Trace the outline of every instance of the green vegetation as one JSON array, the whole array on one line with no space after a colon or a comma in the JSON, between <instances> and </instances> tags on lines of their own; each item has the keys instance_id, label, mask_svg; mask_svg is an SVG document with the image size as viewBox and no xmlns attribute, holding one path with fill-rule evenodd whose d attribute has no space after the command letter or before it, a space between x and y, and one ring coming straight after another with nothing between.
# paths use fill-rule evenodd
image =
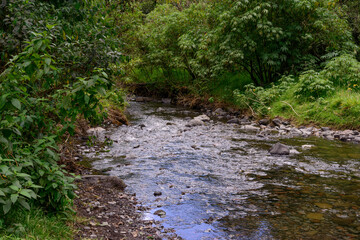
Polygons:
<instances>
[{"instance_id":1,"label":"green vegetation","mask_svg":"<svg viewBox=\"0 0 360 240\"><path fill-rule=\"evenodd\" d=\"M116 71L113 65L117 65L123 57L119 50L122 44L118 37L117 16L126 8L126 4L110 3L106 1L60 1L11 0L4 1L0 13L0 60L0 94L0 232L4 235L36 237L36 239L63 239L72 233L57 217L49 217L54 214L58 216L70 216L74 196L74 177L57 164L59 157L58 143L62 141L63 137L74 133L77 120L81 118L92 124L101 123L106 116L104 106L115 105L119 107L124 103L121 91L114 88L113 75Z\"/></svg>"},{"instance_id":2,"label":"green vegetation","mask_svg":"<svg viewBox=\"0 0 360 240\"><path fill-rule=\"evenodd\" d=\"M0 230L0 239L3 240L31 239L52 239L56 240L73 239L73 230L69 224L69 218L62 218L59 216L52 216L44 213L42 209L37 208L33 208L29 211L20 208L16 211L12 211L12 213L6 215L4 220L7 222L17 222L5 231L4 229Z\"/></svg>"},{"instance_id":3,"label":"green vegetation","mask_svg":"<svg viewBox=\"0 0 360 240\"><path fill-rule=\"evenodd\" d=\"M136 27L127 30L127 37L131 36L132 43L126 50L129 57L122 65L127 74L123 79L129 81L151 83L153 87L159 91L163 89L171 96L184 92L179 90L186 88L187 92L211 101L223 101L234 104L258 117L278 115L295 120L299 123L314 123L331 125L337 127L360 127L358 103L360 81L358 56L359 30L359 4L352 1L322 0L277 0L265 1L261 0L251 1L244 0L230 1L225 0L217 1L206 0L198 1L157 1L145 0L133 5L133 12L137 12Z\"/></svg>"}]
</instances>

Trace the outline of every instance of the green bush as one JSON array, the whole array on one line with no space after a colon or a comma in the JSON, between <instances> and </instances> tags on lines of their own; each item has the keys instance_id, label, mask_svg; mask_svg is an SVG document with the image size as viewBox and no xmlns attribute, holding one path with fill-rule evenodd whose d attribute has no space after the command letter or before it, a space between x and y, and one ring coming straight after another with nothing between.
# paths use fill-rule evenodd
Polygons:
<instances>
[{"instance_id":1,"label":"green bush","mask_svg":"<svg viewBox=\"0 0 360 240\"><path fill-rule=\"evenodd\" d=\"M321 74L328 79L332 81L335 85L343 87L348 89L357 91L360 90L360 64L353 55L348 54L344 54L334 58L327 63L324 69Z\"/></svg>"},{"instance_id":2,"label":"green bush","mask_svg":"<svg viewBox=\"0 0 360 240\"><path fill-rule=\"evenodd\" d=\"M299 82L296 86L295 91L295 97L299 99L314 100L330 95L334 90L333 83L329 80L325 78L322 74L317 72L313 70L309 70L301 74L299 78Z\"/></svg>"}]
</instances>

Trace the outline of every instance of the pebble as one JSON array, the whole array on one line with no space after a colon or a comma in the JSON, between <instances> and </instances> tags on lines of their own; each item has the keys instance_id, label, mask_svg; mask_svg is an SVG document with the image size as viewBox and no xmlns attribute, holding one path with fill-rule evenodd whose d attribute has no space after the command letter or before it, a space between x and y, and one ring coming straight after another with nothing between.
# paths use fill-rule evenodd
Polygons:
<instances>
[{"instance_id":1,"label":"pebble","mask_svg":"<svg viewBox=\"0 0 360 240\"><path fill-rule=\"evenodd\" d=\"M161 196L162 194L162 192L158 191L156 191L152 194L155 196Z\"/></svg>"}]
</instances>

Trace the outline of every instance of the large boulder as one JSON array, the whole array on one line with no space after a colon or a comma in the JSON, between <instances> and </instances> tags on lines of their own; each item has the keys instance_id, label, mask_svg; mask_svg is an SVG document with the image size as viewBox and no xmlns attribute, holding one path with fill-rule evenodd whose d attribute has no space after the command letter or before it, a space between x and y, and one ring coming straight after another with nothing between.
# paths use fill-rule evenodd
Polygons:
<instances>
[{"instance_id":1,"label":"large boulder","mask_svg":"<svg viewBox=\"0 0 360 240\"><path fill-rule=\"evenodd\" d=\"M288 146L285 145L280 143L276 143L276 144L272 146L272 147L269 151L270 154L275 155L288 155L290 154L290 150Z\"/></svg>"}]
</instances>

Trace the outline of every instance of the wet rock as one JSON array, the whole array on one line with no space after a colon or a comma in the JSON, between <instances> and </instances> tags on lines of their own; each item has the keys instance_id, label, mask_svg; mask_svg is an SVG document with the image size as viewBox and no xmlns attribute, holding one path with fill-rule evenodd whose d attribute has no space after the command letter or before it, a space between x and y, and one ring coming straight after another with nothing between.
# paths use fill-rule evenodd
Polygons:
<instances>
[{"instance_id":1,"label":"wet rock","mask_svg":"<svg viewBox=\"0 0 360 240\"><path fill-rule=\"evenodd\" d=\"M314 147L314 145L310 145L309 144L305 145L302 145L302 149L304 150L308 150Z\"/></svg>"},{"instance_id":2,"label":"wet rock","mask_svg":"<svg viewBox=\"0 0 360 240\"><path fill-rule=\"evenodd\" d=\"M191 127L204 125L204 122L199 120L193 119L191 120L190 120L188 124L184 125L187 127Z\"/></svg>"},{"instance_id":3,"label":"wet rock","mask_svg":"<svg viewBox=\"0 0 360 240\"><path fill-rule=\"evenodd\" d=\"M290 122L288 121L283 121L282 124L286 126L289 126L290 124Z\"/></svg>"},{"instance_id":4,"label":"wet rock","mask_svg":"<svg viewBox=\"0 0 360 240\"><path fill-rule=\"evenodd\" d=\"M144 97L136 97L135 100L137 102L144 102L145 101Z\"/></svg>"},{"instance_id":5,"label":"wet rock","mask_svg":"<svg viewBox=\"0 0 360 240\"><path fill-rule=\"evenodd\" d=\"M217 108L214 112L215 115L223 116L227 114L227 112L226 112L221 108Z\"/></svg>"},{"instance_id":6,"label":"wet rock","mask_svg":"<svg viewBox=\"0 0 360 240\"><path fill-rule=\"evenodd\" d=\"M353 133L354 136L356 136L360 135L359 131L354 130Z\"/></svg>"},{"instance_id":7,"label":"wet rock","mask_svg":"<svg viewBox=\"0 0 360 240\"><path fill-rule=\"evenodd\" d=\"M280 143L276 143L276 144L272 146L272 147L269 151L270 154L275 155L288 155L290 154L290 150L288 146L285 145Z\"/></svg>"},{"instance_id":8,"label":"wet rock","mask_svg":"<svg viewBox=\"0 0 360 240\"><path fill-rule=\"evenodd\" d=\"M290 149L290 154L300 154L300 152L295 149Z\"/></svg>"},{"instance_id":9,"label":"wet rock","mask_svg":"<svg viewBox=\"0 0 360 240\"><path fill-rule=\"evenodd\" d=\"M360 137L355 137L353 140L353 141L358 142L360 142Z\"/></svg>"},{"instance_id":10,"label":"wet rock","mask_svg":"<svg viewBox=\"0 0 360 240\"><path fill-rule=\"evenodd\" d=\"M316 220L320 221L324 219L323 216L323 214L321 213L310 213L306 215L308 219L309 218L311 220Z\"/></svg>"},{"instance_id":11,"label":"wet rock","mask_svg":"<svg viewBox=\"0 0 360 240\"><path fill-rule=\"evenodd\" d=\"M196 117L194 117L194 120L202 121L205 122L210 121L210 118L206 115L200 115Z\"/></svg>"},{"instance_id":12,"label":"wet rock","mask_svg":"<svg viewBox=\"0 0 360 240\"><path fill-rule=\"evenodd\" d=\"M160 107L156 109L156 112L162 112L166 111L162 108Z\"/></svg>"},{"instance_id":13,"label":"wet rock","mask_svg":"<svg viewBox=\"0 0 360 240\"><path fill-rule=\"evenodd\" d=\"M162 192L158 191L156 191L152 194L155 196L161 196L162 194Z\"/></svg>"},{"instance_id":14,"label":"wet rock","mask_svg":"<svg viewBox=\"0 0 360 240\"><path fill-rule=\"evenodd\" d=\"M91 128L86 131L87 133L87 134L95 136L99 136L100 135L106 131L104 128L100 127L95 127L97 128Z\"/></svg>"},{"instance_id":15,"label":"wet rock","mask_svg":"<svg viewBox=\"0 0 360 240\"><path fill-rule=\"evenodd\" d=\"M158 210L154 212L154 215L157 215L161 217L162 218L166 216L166 212L162 210Z\"/></svg>"},{"instance_id":16,"label":"wet rock","mask_svg":"<svg viewBox=\"0 0 360 240\"><path fill-rule=\"evenodd\" d=\"M330 128L328 127L321 127L321 131L324 131L325 132L330 130Z\"/></svg>"},{"instance_id":17,"label":"wet rock","mask_svg":"<svg viewBox=\"0 0 360 240\"><path fill-rule=\"evenodd\" d=\"M239 120L240 119L234 118L227 121L228 124L239 124L240 123Z\"/></svg>"},{"instance_id":18,"label":"wet rock","mask_svg":"<svg viewBox=\"0 0 360 240\"><path fill-rule=\"evenodd\" d=\"M276 118L272 120L272 123L276 126L280 127L281 124L282 126L282 121L280 119Z\"/></svg>"},{"instance_id":19,"label":"wet rock","mask_svg":"<svg viewBox=\"0 0 360 240\"><path fill-rule=\"evenodd\" d=\"M162 98L162 103L167 104L171 104L171 99L169 98Z\"/></svg>"},{"instance_id":20,"label":"wet rock","mask_svg":"<svg viewBox=\"0 0 360 240\"><path fill-rule=\"evenodd\" d=\"M268 125L269 124L269 120L267 119L261 119L260 121L259 119L259 124L262 125Z\"/></svg>"},{"instance_id":21,"label":"wet rock","mask_svg":"<svg viewBox=\"0 0 360 240\"><path fill-rule=\"evenodd\" d=\"M343 130L341 134L344 135L352 135L353 133L353 131L351 130L344 130L344 132Z\"/></svg>"},{"instance_id":22,"label":"wet rock","mask_svg":"<svg viewBox=\"0 0 360 240\"><path fill-rule=\"evenodd\" d=\"M250 125L246 125L242 126L242 129L247 130L254 131L261 130L259 129L261 128Z\"/></svg>"}]
</instances>

